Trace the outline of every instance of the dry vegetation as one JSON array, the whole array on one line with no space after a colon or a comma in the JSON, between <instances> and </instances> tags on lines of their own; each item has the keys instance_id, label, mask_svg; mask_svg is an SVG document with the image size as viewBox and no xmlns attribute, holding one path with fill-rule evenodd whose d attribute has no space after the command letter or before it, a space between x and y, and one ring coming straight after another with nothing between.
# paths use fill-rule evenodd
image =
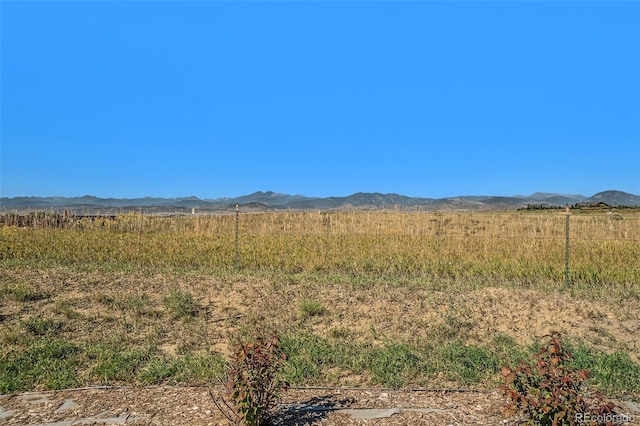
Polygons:
<instances>
[{"instance_id":1,"label":"dry vegetation","mask_svg":"<svg viewBox=\"0 0 640 426\"><path fill-rule=\"evenodd\" d=\"M571 287L564 286L565 215L554 213L361 213L289 212L240 215L238 239L239 269L235 269L235 215L161 218L131 214L112 219L81 219L64 228L1 226L0 258L0 393L42 388L54 389L94 384L207 384L222 378L231 340L259 329L277 330L288 359L283 372L293 385L497 388L500 368L536 351L537 338L555 329L564 333L574 352L576 366L594 371L590 384L612 395L640 396L640 215L635 214L571 214Z\"/></svg>"},{"instance_id":2,"label":"dry vegetation","mask_svg":"<svg viewBox=\"0 0 640 426\"><path fill-rule=\"evenodd\" d=\"M565 215L556 213L445 213L347 212L338 213L316 212L289 212L265 214L243 214L239 223L239 266L246 270L269 270L290 273L313 271L328 273L385 274L397 277L429 277L488 281L503 280L525 283L556 282L563 280L565 264ZM235 215L165 217L127 214L114 218L85 218L71 222L66 228L40 227L28 228L4 227L0 254L6 259L53 261L65 264L92 264L140 267L199 268L229 268L235 265ZM570 237L571 279L575 282L608 286L626 286L640 282L640 218L638 214L604 214L571 215Z\"/></svg>"}]
</instances>

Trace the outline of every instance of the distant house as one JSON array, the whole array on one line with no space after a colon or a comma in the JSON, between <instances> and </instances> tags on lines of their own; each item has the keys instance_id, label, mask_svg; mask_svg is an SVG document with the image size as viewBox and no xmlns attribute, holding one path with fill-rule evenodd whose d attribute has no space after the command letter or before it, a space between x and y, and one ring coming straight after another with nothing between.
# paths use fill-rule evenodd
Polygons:
<instances>
[{"instance_id":1,"label":"distant house","mask_svg":"<svg viewBox=\"0 0 640 426\"><path fill-rule=\"evenodd\" d=\"M577 203L574 208L583 209L599 209L611 207L609 205L605 203L600 201L601 202L585 202Z\"/></svg>"}]
</instances>

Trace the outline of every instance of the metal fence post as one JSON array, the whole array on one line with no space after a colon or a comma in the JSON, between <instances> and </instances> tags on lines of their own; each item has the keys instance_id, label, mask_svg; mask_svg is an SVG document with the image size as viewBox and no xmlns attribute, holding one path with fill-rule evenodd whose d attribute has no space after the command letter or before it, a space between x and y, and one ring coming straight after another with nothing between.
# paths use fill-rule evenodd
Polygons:
<instances>
[{"instance_id":1,"label":"metal fence post","mask_svg":"<svg viewBox=\"0 0 640 426\"><path fill-rule=\"evenodd\" d=\"M239 203L236 203L235 208L236 213L235 228L235 260L234 264L236 271L239 267Z\"/></svg>"},{"instance_id":2,"label":"metal fence post","mask_svg":"<svg viewBox=\"0 0 640 426\"><path fill-rule=\"evenodd\" d=\"M570 225L570 211L569 206L566 206L565 227L565 286L570 287L569 270L569 263L570 247L569 243L570 239L569 237Z\"/></svg>"}]
</instances>

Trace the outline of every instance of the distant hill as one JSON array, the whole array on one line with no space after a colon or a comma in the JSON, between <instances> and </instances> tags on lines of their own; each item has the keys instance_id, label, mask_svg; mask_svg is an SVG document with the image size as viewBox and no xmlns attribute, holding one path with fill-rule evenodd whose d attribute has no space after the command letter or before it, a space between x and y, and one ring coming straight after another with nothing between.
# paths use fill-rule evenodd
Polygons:
<instances>
[{"instance_id":1,"label":"distant hill","mask_svg":"<svg viewBox=\"0 0 640 426\"><path fill-rule=\"evenodd\" d=\"M582 202L589 203L596 202L603 202L611 206L640 206L640 196L627 193L621 191L611 190L606 191L602 192L596 194L591 197L582 200Z\"/></svg>"},{"instance_id":2,"label":"distant hill","mask_svg":"<svg viewBox=\"0 0 640 426\"><path fill-rule=\"evenodd\" d=\"M537 192L527 196L518 196L516 197L531 199L529 200L546 201L555 198L571 200L573 202L579 202L586 198L588 198L583 195L579 194L567 194L545 193Z\"/></svg>"},{"instance_id":3,"label":"distant hill","mask_svg":"<svg viewBox=\"0 0 640 426\"><path fill-rule=\"evenodd\" d=\"M528 196L517 195L512 197L494 196L462 196L437 199L406 196L392 193L357 193L343 197L311 197L259 191L251 194L233 198L201 199L195 196L176 198L167 198L147 197L130 199L100 198L89 195L78 197L28 197L0 198L0 210L38 210L61 210L65 209L90 212L118 212L144 209L148 212L190 213L194 209L201 211L234 211L236 202L240 204L244 211L267 211L288 209L303 210L361 210L392 209L437 211L444 210L512 210L533 205L541 207L555 207L580 203L605 203L611 206L640 206L640 196L619 191L610 190L598 193L590 197L569 194L535 193Z\"/></svg>"}]
</instances>

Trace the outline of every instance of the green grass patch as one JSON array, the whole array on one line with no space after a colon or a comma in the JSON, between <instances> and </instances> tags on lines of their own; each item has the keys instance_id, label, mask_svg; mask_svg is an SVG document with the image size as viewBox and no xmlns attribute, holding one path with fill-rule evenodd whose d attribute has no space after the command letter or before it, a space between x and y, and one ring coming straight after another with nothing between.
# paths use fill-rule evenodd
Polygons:
<instances>
[{"instance_id":1,"label":"green grass patch","mask_svg":"<svg viewBox=\"0 0 640 426\"><path fill-rule=\"evenodd\" d=\"M308 317L319 316L325 313L326 309L321 301L306 299L304 299L299 302L299 309L303 317Z\"/></svg>"},{"instance_id":2,"label":"green grass patch","mask_svg":"<svg viewBox=\"0 0 640 426\"><path fill-rule=\"evenodd\" d=\"M0 287L0 301L6 298L12 300L23 303L36 301L45 299L50 296L34 285L23 282L17 282L15 283L6 283Z\"/></svg>"},{"instance_id":3,"label":"green grass patch","mask_svg":"<svg viewBox=\"0 0 640 426\"><path fill-rule=\"evenodd\" d=\"M582 369L587 369L591 371L591 377L589 381L591 383L605 394L621 396L627 394L631 391L640 389L640 365L632 361L627 353L618 352L606 353L589 348L583 345L581 345L576 348L571 348L574 358L571 363L577 368Z\"/></svg>"},{"instance_id":4,"label":"green grass patch","mask_svg":"<svg viewBox=\"0 0 640 426\"><path fill-rule=\"evenodd\" d=\"M358 370L368 373L371 377L372 384L388 387L399 388L411 385L421 384L428 373L428 358L406 344L401 343L387 342L381 347L368 347L364 348L364 357L359 357Z\"/></svg>"},{"instance_id":5,"label":"green grass patch","mask_svg":"<svg viewBox=\"0 0 640 426\"><path fill-rule=\"evenodd\" d=\"M193 318L197 315L199 308L191 293L187 291L175 290L162 299L163 304L165 307L171 314L175 318L180 318L186 320Z\"/></svg>"},{"instance_id":6,"label":"green grass patch","mask_svg":"<svg viewBox=\"0 0 640 426\"><path fill-rule=\"evenodd\" d=\"M42 318L38 316L31 316L23 322L24 327L26 331L35 336L54 336L63 330L64 323L55 319L51 318Z\"/></svg>"},{"instance_id":7,"label":"green grass patch","mask_svg":"<svg viewBox=\"0 0 640 426\"><path fill-rule=\"evenodd\" d=\"M433 358L439 362L438 370L446 375L446 377L462 385L475 385L487 382L494 378L499 368L501 361L490 348L472 345L466 345L455 341L441 346L436 349Z\"/></svg>"},{"instance_id":8,"label":"green grass patch","mask_svg":"<svg viewBox=\"0 0 640 426\"><path fill-rule=\"evenodd\" d=\"M111 385L121 383L130 383L135 381L139 371L152 357L155 352L154 348L149 347L125 349L123 348L116 348L110 345L100 344L86 347L85 356L93 366L89 372L89 376L90 380L95 381L103 385Z\"/></svg>"},{"instance_id":9,"label":"green grass patch","mask_svg":"<svg viewBox=\"0 0 640 426\"><path fill-rule=\"evenodd\" d=\"M37 386L52 390L76 387L80 385L81 381L77 374L77 370L80 364L80 348L72 343L60 340L47 338L33 342L25 351L17 350L11 351L0 359L0 393L6 393L26 390L30 390Z\"/></svg>"}]
</instances>

